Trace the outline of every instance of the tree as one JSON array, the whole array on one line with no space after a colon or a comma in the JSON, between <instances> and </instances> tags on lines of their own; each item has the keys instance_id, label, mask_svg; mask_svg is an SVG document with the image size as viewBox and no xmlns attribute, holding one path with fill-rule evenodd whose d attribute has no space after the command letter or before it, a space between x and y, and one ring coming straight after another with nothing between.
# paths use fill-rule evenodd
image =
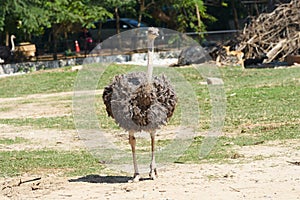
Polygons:
<instances>
[{"instance_id":1,"label":"tree","mask_svg":"<svg viewBox=\"0 0 300 200\"><path fill-rule=\"evenodd\" d=\"M120 10L121 12L126 10L127 13L132 12L130 13L134 13L135 12L134 8L136 4L135 0L126 0L122 1L116 0L107 0L103 1L103 6L107 8L112 12L116 20L116 34L119 34L120 32Z\"/></svg>"},{"instance_id":2,"label":"tree","mask_svg":"<svg viewBox=\"0 0 300 200\"><path fill-rule=\"evenodd\" d=\"M78 24L84 26L88 28L92 26L94 21L106 19L112 15L104 8L97 3L97 1L89 0L58 0L48 1L44 0L45 10L47 9L48 21L51 25L52 29L52 37L54 45L54 50L55 54L57 51L57 42L59 34L63 34L66 42L68 35L67 33L71 31L74 27L74 25ZM56 60L56 53L54 57Z\"/></svg>"},{"instance_id":3,"label":"tree","mask_svg":"<svg viewBox=\"0 0 300 200\"><path fill-rule=\"evenodd\" d=\"M55 37L61 33L67 33L72 28L74 24L90 27L94 21L106 19L112 15L95 0L54 0L50 1L46 0L2 0L2 8L0 12L0 30L7 32L7 34L19 31L25 35L36 34L41 34L45 28L53 28L53 37Z\"/></svg>"},{"instance_id":4,"label":"tree","mask_svg":"<svg viewBox=\"0 0 300 200\"><path fill-rule=\"evenodd\" d=\"M49 0L1 0L0 21L0 29L6 36L8 42L8 34L17 34L18 40L30 39L32 35L44 35L45 31L51 30L51 34L49 37L52 42L49 46L54 47L53 50L57 51L57 41L61 38L65 40L69 37L69 33L82 26L88 27L93 27L95 21L103 21L114 16L117 20L117 34L120 30L118 21L121 16L129 16L135 18L140 22L144 19L150 21L154 19L157 26L161 26L177 30L182 32L187 31L202 31L206 28L203 22L204 19L213 19L211 16L206 14L206 8L203 4L203 0L125 0L121 1L115 0Z\"/></svg>"},{"instance_id":5,"label":"tree","mask_svg":"<svg viewBox=\"0 0 300 200\"><path fill-rule=\"evenodd\" d=\"M6 35L6 43L8 43L8 37L10 33L14 33L19 32L21 37L25 38L32 33L37 33L41 31L41 27L47 23L47 19L44 16L44 10L39 8L42 6L42 2L39 0L2 0L2 7L0 11L0 31L4 31Z\"/></svg>"},{"instance_id":6,"label":"tree","mask_svg":"<svg viewBox=\"0 0 300 200\"><path fill-rule=\"evenodd\" d=\"M202 0L163 0L165 1L156 2L155 7L152 13L153 17L165 23L168 28L174 29L182 32L189 31L205 31L205 26L201 18L212 20L215 18L211 16L206 13L206 8Z\"/></svg>"},{"instance_id":7,"label":"tree","mask_svg":"<svg viewBox=\"0 0 300 200\"><path fill-rule=\"evenodd\" d=\"M155 5L155 1L153 0L150 1L152 2L148 2L146 5L146 0L136 0L136 2L139 8L138 13L138 26L139 28L141 21L142 23L142 19L143 15L145 15L147 10L152 6Z\"/></svg>"}]
</instances>

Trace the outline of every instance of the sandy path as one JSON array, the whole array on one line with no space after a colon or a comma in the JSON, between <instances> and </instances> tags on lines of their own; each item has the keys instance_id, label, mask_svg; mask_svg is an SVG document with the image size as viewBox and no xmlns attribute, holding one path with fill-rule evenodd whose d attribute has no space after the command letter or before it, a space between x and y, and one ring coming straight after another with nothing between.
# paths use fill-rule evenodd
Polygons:
<instances>
[{"instance_id":1,"label":"sandy path","mask_svg":"<svg viewBox=\"0 0 300 200\"><path fill-rule=\"evenodd\" d=\"M143 180L138 183L126 183L131 178L121 173L117 175L100 174L96 175L87 175L83 177L57 177L56 175L50 174L43 176L41 180L21 184L20 186L12 186L21 178L5 179L1 179L0 183L0 192L2 198L21 199L105 199L111 200L116 199L160 199L164 200L171 199L255 199L300 199L300 166L288 163L287 161L292 161L299 158L300 151L289 145L294 144L299 147L299 141L292 141L287 145L269 143L265 145L242 147L239 152L243 154L243 158L231 160L231 163L215 164L217 163L193 164L172 164L159 168L159 178L153 181L148 179ZM31 175L27 177L21 177L22 180L30 180L36 177ZM142 177L147 177L147 174L143 174ZM258 159L258 155L263 156Z\"/></svg>"}]
</instances>

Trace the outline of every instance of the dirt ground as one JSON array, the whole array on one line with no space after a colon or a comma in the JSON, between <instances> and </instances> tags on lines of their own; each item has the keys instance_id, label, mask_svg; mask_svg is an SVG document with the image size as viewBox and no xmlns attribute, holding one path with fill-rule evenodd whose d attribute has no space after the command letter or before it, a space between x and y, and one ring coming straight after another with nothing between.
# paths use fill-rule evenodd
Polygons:
<instances>
[{"instance_id":1,"label":"dirt ground","mask_svg":"<svg viewBox=\"0 0 300 200\"><path fill-rule=\"evenodd\" d=\"M276 199L280 200L287 199L300 199L300 166L288 161L300 161L300 140L289 140L287 141L274 141L252 146L236 147L239 154L244 155L228 163L184 164L175 164L165 165L159 168L159 177L155 180L149 180L146 174L142 174L143 179L137 183L128 183L130 177L123 173L113 172L104 172L100 174L87 174L81 177L64 177L58 172L49 172L34 174L24 174L19 177L0 178L0 199L105 199L109 200L116 199L145 199L166 200L199 199L231 199ZM53 116L72 115L71 101L67 97L73 93L61 93L48 95L33 95L22 98L0 98L0 107L4 111L0 111L0 118L11 118ZM50 129L32 129L32 127L15 127L0 124L0 138L7 138L22 137L30 140L31 143L7 145L0 145L0 151L40 149L45 148L68 150L84 148L83 144L78 137L75 131L61 131Z\"/></svg>"}]
</instances>

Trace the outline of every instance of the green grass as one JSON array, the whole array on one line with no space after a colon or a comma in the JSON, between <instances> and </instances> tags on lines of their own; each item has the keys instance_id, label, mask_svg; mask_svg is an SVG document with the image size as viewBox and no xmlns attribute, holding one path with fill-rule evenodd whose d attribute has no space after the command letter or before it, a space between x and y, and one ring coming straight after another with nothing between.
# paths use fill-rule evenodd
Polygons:
<instances>
[{"instance_id":1,"label":"green grass","mask_svg":"<svg viewBox=\"0 0 300 200\"><path fill-rule=\"evenodd\" d=\"M49 128L62 130L71 129L75 129L74 121L73 120L72 116L65 116L61 117L50 117L44 118L46 117L36 118L24 118L0 119L0 124L6 124L14 126L30 126L34 128L38 128L40 129L45 128Z\"/></svg>"},{"instance_id":2,"label":"green grass","mask_svg":"<svg viewBox=\"0 0 300 200\"><path fill-rule=\"evenodd\" d=\"M237 89L233 91L236 95L232 97L227 98L227 114L226 127L229 128L227 131L231 131L244 124L255 124L259 123L262 124L267 123L296 122L299 118L300 105L300 101L297 100L297 96L300 96L300 90L298 89L299 85L288 85L286 86L263 87L261 88L245 88Z\"/></svg>"},{"instance_id":3,"label":"green grass","mask_svg":"<svg viewBox=\"0 0 300 200\"><path fill-rule=\"evenodd\" d=\"M227 67L223 68L220 68L221 73L227 89L239 89L252 87L257 88L265 86L273 86L277 85L281 86L290 85L299 85L299 80L300 70L298 67L296 68L270 69L254 69L244 70L240 68L234 67Z\"/></svg>"},{"instance_id":4,"label":"green grass","mask_svg":"<svg viewBox=\"0 0 300 200\"><path fill-rule=\"evenodd\" d=\"M56 71L52 70L46 70L42 72L38 72L22 75L3 78L0 79L0 98L7 97L18 97L27 95L32 94L47 93L64 92L73 90L73 86L77 73L66 70L62 71L60 70Z\"/></svg>"},{"instance_id":5,"label":"green grass","mask_svg":"<svg viewBox=\"0 0 300 200\"><path fill-rule=\"evenodd\" d=\"M73 176L100 172L104 168L92 155L87 152L83 151L66 151L44 150L37 150L33 151L14 151L0 152L0 177L15 176L23 174L24 172L37 173L37 174L45 172L63 172L62 176L63 175Z\"/></svg>"},{"instance_id":6,"label":"green grass","mask_svg":"<svg viewBox=\"0 0 300 200\"><path fill-rule=\"evenodd\" d=\"M4 106L0 108L0 112L7 112L14 109L12 108L14 107L8 106Z\"/></svg>"},{"instance_id":7,"label":"green grass","mask_svg":"<svg viewBox=\"0 0 300 200\"><path fill-rule=\"evenodd\" d=\"M223 131L233 136L229 137L223 136L218 138L212 151L205 158L199 159L199 150L204 140L204 137L196 137L186 152L177 162L189 162L196 163L209 161L216 162L226 162L242 156L233 147L240 146L256 145L265 142L276 140L300 139L300 128L299 124L300 114L300 68L272 69L257 69L245 70L235 67L220 68L221 77L223 78L227 104L226 109L226 116ZM102 166L86 152L62 152L51 150L38 151L0 152L0 170L5 176L16 175L27 171L43 169L61 169L67 173L84 174L101 170ZM65 70L47 71L0 79L0 98L11 97L20 97L31 94L61 92L72 91L78 73ZM176 68L175 70L188 81L199 102L200 116L198 131L209 131L211 120L211 108L209 92L206 85L198 84L206 80L193 68ZM68 129L75 129L74 122L72 116L64 116L62 117L22 118L6 119L0 119L0 124L8 124L14 126L30 126L34 128L52 128L61 130ZM133 69L133 66L110 65L105 71L97 83L97 89L101 89L112 81L114 75L125 73ZM100 126L107 131L120 131L113 119L107 117L101 97L97 96L96 108ZM173 126L179 125L181 121L181 112L184 107L179 104L174 115L169 124ZM0 106L0 112L10 111L9 104ZM10 144L18 141L0 140L0 144ZM168 145L169 141L161 141L157 144L163 146ZM33 103L29 98L25 103ZM51 98L51 104L56 99ZM179 102L183 104L187 102Z\"/></svg>"},{"instance_id":8,"label":"green grass","mask_svg":"<svg viewBox=\"0 0 300 200\"><path fill-rule=\"evenodd\" d=\"M199 163L202 162L220 162L220 161L224 162L229 161L238 157L242 157L242 155L239 155L237 151L232 148L234 146L248 146L260 144L265 142L278 140L282 141L290 139L300 139L300 128L299 124L284 124L284 125L273 127L264 127L260 126L255 128L251 130L247 134L241 134L237 136L228 137L224 136L218 137L220 138L215 138L216 142L210 153L206 157L202 158L199 157L202 143L203 143L204 137L196 137L191 145L182 157L179 158L177 162Z\"/></svg>"},{"instance_id":9,"label":"green grass","mask_svg":"<svg viewBox=\"0 0 300 200\"><path fill-rule=\"evenodd\" d=\"M12 139L10 138L0 138L0 144L7 145L18 144L28 142L28 140L24 138L20 137L16 137Z\"/></svg>"}]
</instances>

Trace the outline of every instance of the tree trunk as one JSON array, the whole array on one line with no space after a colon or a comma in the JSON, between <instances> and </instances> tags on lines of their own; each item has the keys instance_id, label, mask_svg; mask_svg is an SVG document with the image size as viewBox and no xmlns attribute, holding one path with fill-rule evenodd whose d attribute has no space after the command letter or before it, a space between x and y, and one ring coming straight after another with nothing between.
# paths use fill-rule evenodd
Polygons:
<instances>
[{"instance_id":1,"label":"tree trunk","mask_svg":"<svg viewBox=\"0 0 300 200\"><path fill-rule=\"evenodd\" d=\"M57 31L55 26L52 32L52 36L53 42L52 40L53 44L53 59L56 60L57 60L57 42L58 44L57 37Z\"/></svg>"},{"instance_id":2,"label":"tree trunk","mask_svg":"<svg viewBox=\"0 0 300 200\"><path fill-rule=\"evenodd\" d=\"M197 3L195 3L196 12L198 24L198 31L201 31L201 17L199 12L199 8Z\"/></svg>"},{"instance_id":3,"label":"tree trunk","mask_svg":"<svg viewBox=\"0 0 300 200\"><path fill-rule=\"evenodd\" d=\"M115 11L116 25L116 34L118 34L117 39L118 37L118 42L117 46L118 44L118 49L121 50L122 48L122 43L119 33L120 35L120 17L118 11L118 7L115 7Z\"/></svg>"},{"instance_id":4,"label":"tree trunk","mask_svg":"<svg viewBox=\"0 0 300 200\"><path fill-rule=\"evenodd\" d=\"M234 21L235 29L238 30L239 30L239 23L238 16L235 4L235 0L231 0L232 8L234 16Z\"/></svg>"},{"instance_id":5,"label":"tree trunk","mask_svg":"<svg viewBox=\"0 0 300 200\"><path fill-rule=\"evenodd\" d=\"M9 41L10 43L9 38L9 34L7 30L6 32L6 46L9 46Z\"/></svg>"},{"instance_id":6,"label":"tree trunk","mask_svg":"<svg viewBox=\"0 0 300 200\"><path fill-rule=\"evenodd\" d=\"M143 0L137 0L137 2L139 5L139 9L138 14L139 12L138 19L138 26L139 28L142 20L142 16L145 9L145 1Z\"/></svg>"},{"instance_id":7,"label":"tree trunk","mask_svg":"<svg viewBox=\"0 0 300 200\"><path fill-rule=\"evenodd\" d=\"M120 32L120 19L118 11L118 7L115 7L115 11L116 25L116 34L119 34Z\"/></svg>"},{"instance_id":8,"label":"tree trunk","mask_svg":"<svg viewBox=\"0 0 300 200\"><path fill-rule=\"evenodd\" d=\"M64 32L65 46L65 50L69 50L70 48L69 44L68 43L68 34L65 30Z\"/></svg>"},{"instance_id":9,"label":"tree trunk","mask_svg":"<svg viewBox=\"0 0 300 200\"><path fill-rule=\"evenodd\" d=\"M141 5L139 6L139 10L138 14L139 12L138 19L138 27L140 27L140 23L142 22L142 17L144 12L153 5L155 5L155 1L154 0L150 0L152 1L146 5L145 4L145 0L137 0L137 4Z\"/></svg>"}]
</instances>

